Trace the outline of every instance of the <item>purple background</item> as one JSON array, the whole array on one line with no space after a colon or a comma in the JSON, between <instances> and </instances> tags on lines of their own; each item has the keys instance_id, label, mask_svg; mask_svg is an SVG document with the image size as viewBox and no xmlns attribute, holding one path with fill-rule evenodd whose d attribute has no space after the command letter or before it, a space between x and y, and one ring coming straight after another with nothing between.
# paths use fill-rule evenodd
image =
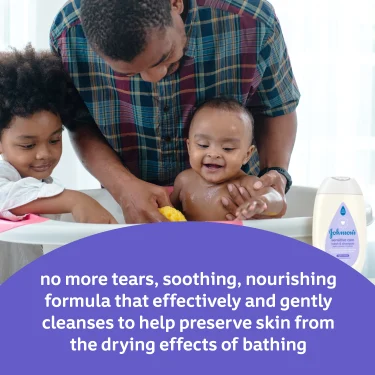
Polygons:
<instances>
[{"instance_id":1,"label":"purple background","mask_svg":"<svg viewBox=\"0 0 375 375\"><path fill-rule=\"evenodd\" d=\"M0 372L7 375L33 373L40 375L81 374L198 374L305 374L362 374L375 372L373 359L375 330L375 288L370 282L342 262L319 250L286 237L250 228L212 223L169 223L137 226L100 234L63 247L45 256L24 268L0 287ZM275 292L279 296L309 296L320 293L334 298L330 310L300 308L281 313L279 309L247 309L243 307L234 312L223 309L102 309L45 309L44 295L51 292L55 296L89 296L98 293L108 296L119 294L156 296L171 293L188 296L205 293L210 296L231 294L237 296L269 296ZM42 330L41 321L53 315L59 318L115 318L120 316L137 319L140 314L151 319L159 316L197 318L249 318L254 321L267 314L291 319L300 314L305 318L335 318L335 330L321 331L264 331L256 330L223 331L206 330L181 333L177 331L167 333L157 330L104 330L100 331ZM327 287L252 287L230 290L223 287L162 287L160 283L158 288L142 287L64 287L39 287L40 276L44 274L64 276L68 274L104 274L109 277L113 274L152 274L157 281L165 274L192 274L199 271L226 275L235 274L242 282L245 275L258 274L312 273L337 276L337 288L330 291ZM240 350L233 352L159 352L151 356L141 352L130 352L123 355L113 352L103 352L99 349L95 352L71 352L69 340L78 337L88 340L102 341L108 337L120 340L128 339L161 341L180 336L193 341L204 338L219 341L246 336L252 341L270 337L307 341L307 354L299 355L295 352L244 352Z\"/></svg>"}]
</instances>

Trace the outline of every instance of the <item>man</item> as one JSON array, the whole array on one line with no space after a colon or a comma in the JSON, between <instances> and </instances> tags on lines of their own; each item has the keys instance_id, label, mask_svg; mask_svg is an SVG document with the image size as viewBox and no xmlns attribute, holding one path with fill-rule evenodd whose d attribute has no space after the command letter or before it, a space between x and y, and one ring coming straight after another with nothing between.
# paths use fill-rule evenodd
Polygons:
<instances>
[{"instance_id":1,"label":"man","mask_svg":"<svg viewBox=\"0 0 375 375\"><path fill-rule=\"evenodd\" d=\"M287 171L295 139L297 124L295 111L300 97L294 77L279 23L272 7L266 0L251 0L70 0L65 5L56 18L51 28L51 46L60 56L83 100L82 114L69 129L77 153L86 167L112 195L121 206L128 223L165 221L156 208L170 204L169 197L161 185L171 185L178 173L189 167L185 142L192 113L202 101L221 94L231 95L248 107L255 118L255 140L258 151L244 170L260 177L255 187L271 186L285 195L292 182ZM237 187L228 186L233 200L222 199L228 211L228 220L232 219L237 206L243 201Z\"/></svg>"}]
</instances>

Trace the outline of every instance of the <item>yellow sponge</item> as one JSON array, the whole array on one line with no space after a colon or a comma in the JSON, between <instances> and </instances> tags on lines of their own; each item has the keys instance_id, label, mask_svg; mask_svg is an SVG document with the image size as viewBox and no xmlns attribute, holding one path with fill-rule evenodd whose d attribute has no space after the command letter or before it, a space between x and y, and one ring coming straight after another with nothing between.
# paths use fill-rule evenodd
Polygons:
<instances>
[{"instance_id":1,"label":"yellow sponge","mask_svg":"<svg viewBox=\"0 0 375 375\"><path fill-rule=\"evenodd\" d=\"M159 208L159 212L169 220L169 221L174 222L178 222L187 221L183 214L178 210L170 206L164 206L166 207Z\"/></svg>"}]
</instances>

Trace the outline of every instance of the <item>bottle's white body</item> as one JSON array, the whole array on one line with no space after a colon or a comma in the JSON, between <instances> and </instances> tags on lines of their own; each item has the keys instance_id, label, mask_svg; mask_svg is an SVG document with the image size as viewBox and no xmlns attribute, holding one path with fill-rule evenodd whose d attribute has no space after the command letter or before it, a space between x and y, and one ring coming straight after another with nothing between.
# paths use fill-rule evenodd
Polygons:
<instances>
[{"instance_id":1,"label":"bottle's white body","mask_svg":"<svg viewBox=\"0 0 375 375\"><path fill-rule=\"evenodd\" d=\"M354 264L350 264L357 272L362 272L365 261L367 242L367 235L365 205L363 195L355 194L335 194L329 193L327 194L317 194L314 207L313 222L313 246L325 251L332 253L327 237L331 229L337 231L336 227L340 227L340 223L332 228L332 224L335 220L335 216L342 206L344 204L349 212L354 223L357 238L356 243L358 246L358 253L356 254ZM344 234L351 233L352 227ZM345 246L341 252L345 254ZM345 223L344 219L341 223ZM342 241L346 241L345 237Z\"/></svg>"}]
</instances>

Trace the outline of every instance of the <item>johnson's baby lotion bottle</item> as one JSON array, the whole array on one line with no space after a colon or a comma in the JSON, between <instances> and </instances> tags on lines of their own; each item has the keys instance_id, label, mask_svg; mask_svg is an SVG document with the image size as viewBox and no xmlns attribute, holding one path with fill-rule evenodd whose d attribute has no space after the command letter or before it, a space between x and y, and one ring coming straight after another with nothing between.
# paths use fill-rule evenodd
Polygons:
<instances>
[{"instance_id":1,"label":"johnson's baby lotion bottle","mask_svg":"<svg viewBox=\"0 0 375 375\"><path fill-rule=\"evenodd\" d=\"M353 178L345 177L332 177L325 179L318 190L315 200L313 218L313 246L323 250L351 266L359 272L363 269L367 244L366 231L366 213L364 197L358 183Z\"/></svg>"}]
</instances>

